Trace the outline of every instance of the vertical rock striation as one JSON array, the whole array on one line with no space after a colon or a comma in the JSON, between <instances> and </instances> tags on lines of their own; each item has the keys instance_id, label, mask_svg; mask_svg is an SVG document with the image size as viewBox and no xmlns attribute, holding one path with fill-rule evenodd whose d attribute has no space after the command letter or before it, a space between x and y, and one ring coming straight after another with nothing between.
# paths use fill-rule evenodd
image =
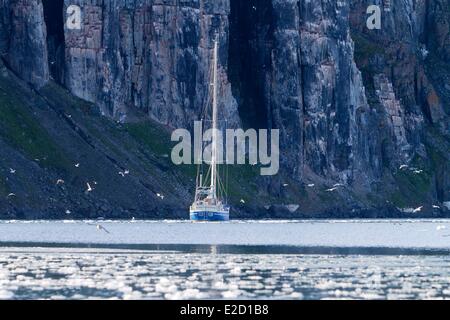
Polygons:
<instances>
[{"instance_id":1,"label":"vertical rock striation","mask_svg":"<svg viewBox=\"0 0 450 320\"><path fill-rule=\"evenodd\" d=\"M372 174L371 161L376 162L371 155L373 144L367 143L370 138L370 117L361 76L353 60L353 43L350 37L348 17L349 6L345 2L327 1L318 2L300 1L236 1L232 2L231 20L230 77L243 119L249 124L281 129L281 147L283 167L299 181L306 172L345 182L351 182L357 173Z\"/></svg>"},{"instance_id":2,"label":"vertical rock striation","mask_svg":"<svg viewBox=\"0 0 450 320\"><path fill-rule=\"evenodd\" d=\"M350 36L348 19L349 7L348 2L338 1L326 1L316 2L302 1L300 7L301 17L301 44L303 89L305 120L305 156L307 165L311 168L314 173L350 184L358 173L370 176L375 167L370 164L372 152L372 160L377 166L377 160L371 147L371 139L377 136L372 135L370 123L370 113L364 91L361 75L354 62L353 42Z\"/></svg>"},{"instance_id":3,"label":"vertical rock striation","mask_svg":"<svg viewBox=\"0 0 450 320\"><path fill-rule=\"evenodd\" d=\"M174 126L191 126L193 120L198 118L207 98L211 50L216 33L221 44L221 64L220 79L222 84L221 91L225 114L236 123L235 105L226 76L227 61L228 15L229 7L227 1L176 1L148 0L126 1L89 1L79 0L74 2L82 8L83 19L82 30L66 30L66 86L77 96L100 105L105 114L122 121L144 113L162 123ZM66 1L67 6L75 1Z\"/></svg>"},{"instance_id":4,"label":"vertical rock striation","mask_svg":"<svg viewBox=\"0 0 450 320\"><path fill-rule=\"evenodd\" d=\"M49 79L48 56L47 52L46 39L47 36L43 12L43 6L41 0L0 0L0 54L9 67L13 70L24 80L36 87L40 87L46 83Z\"/></svg>"}]
</instances>

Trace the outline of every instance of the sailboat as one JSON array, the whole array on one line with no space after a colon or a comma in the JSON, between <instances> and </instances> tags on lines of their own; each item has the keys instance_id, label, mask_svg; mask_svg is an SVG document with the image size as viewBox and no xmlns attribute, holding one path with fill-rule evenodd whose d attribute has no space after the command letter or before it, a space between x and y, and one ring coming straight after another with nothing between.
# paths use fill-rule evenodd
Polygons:
<instances>
[{"instance_id":1,"label":"sailboat","mask_svg":"<svg viewBox=\"0 0 450 320\"><path fill-rule=\"evenodd\" d=\"M218 51L219 43L217 39L214 41L213 74L213 81L211 85L213 90L212 101L212 127L211 160L207 176L209 181L203 181L203 173L199 170L196 186L195 199L190 208L190 217L191 221L229 221L230 217L230 209L220 191L223 186L219 172L218 167L217 151L218 147L217 139L218 119L218 99L217 95L218 91L217 75L218 67Z\"/></svg>"}]
</instances>

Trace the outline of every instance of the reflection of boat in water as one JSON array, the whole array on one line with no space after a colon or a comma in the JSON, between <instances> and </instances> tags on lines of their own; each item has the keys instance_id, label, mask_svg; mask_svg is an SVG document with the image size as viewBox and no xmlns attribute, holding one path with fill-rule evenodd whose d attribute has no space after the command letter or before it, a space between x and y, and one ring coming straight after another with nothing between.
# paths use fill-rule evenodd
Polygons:
<instances>
[{"instance_id":1,"label":"reflection of boat in water","mask_svg":"<svg viewBox=\"0 0 450 320\"><path fill-rule=\"evenodd\" d=\"M213 75L212 90L213 88L212 103L212 141L211 148L212 154L208 172L205 180L209 180L210 182L205 184L203 180L203 174L199 169L199 173L197 177L197 183L194 202L190 208L190 219L193 221L229 221L229 216L230 208L226 203L226 201L223 196L225 187L221 180L220 175L218 171L217 156L218 143L217 143L218 113L217 93L218 45L217 39L214 43Z\"/></svg>"}]
</instances>

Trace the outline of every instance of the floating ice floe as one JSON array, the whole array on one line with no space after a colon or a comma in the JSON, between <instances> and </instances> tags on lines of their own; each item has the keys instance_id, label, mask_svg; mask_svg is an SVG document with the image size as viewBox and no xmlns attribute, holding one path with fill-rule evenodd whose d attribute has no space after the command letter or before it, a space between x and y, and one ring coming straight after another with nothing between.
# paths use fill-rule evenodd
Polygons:
<instances>
[{"instance_id":1,"label":"floating ice floe","mask_svg":"<svg viewBox=\"0 0 450 320\"><path fill-rule=\"evenodd\" d=\"M10 291L6 290L1 290L0 288L0 300L6 300L14 298L14 293Z\"/></svg>"}]
</instances>

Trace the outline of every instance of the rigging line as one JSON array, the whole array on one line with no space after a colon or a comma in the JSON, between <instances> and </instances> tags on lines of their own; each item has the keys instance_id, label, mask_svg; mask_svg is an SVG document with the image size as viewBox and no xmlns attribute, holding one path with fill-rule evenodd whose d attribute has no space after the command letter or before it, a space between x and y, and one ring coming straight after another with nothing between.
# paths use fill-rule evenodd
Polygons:
<instances>
[{"instance_id":1,"label":"rigging line","mask_svg":"<svg viewBox=\"0 0 450 320\"><path fill-rule=\"evenodd\" d=\"M226 178L226 187L225 192L226 202L228 205L228 195L229 177L229 169L228 164L226 159L225 161L225 166L226 174L225 172ZM226 118L225 123L225 129L228 129L228 121Z\"/></svg>"},{"instance_id":2,"label":"rigging line","mask_svg":"<svg viewBox=\"0 0 450 320\"><path fill-rule=\"evenodd\" d=\"M208 78L208 86L206 99L206 103L205 103L201 112L201 116L206 119L208 108L212 101L211 88L211 80L213 76L214 69L212 64L209 65Z\"/></svg>"},{"instance_id":3,"label":"rigging line","mask_svg":"<svg viewBox=\"0 0 450 320\"><path fill-rule=\"evenodd\" d=\"M196 185L199 185L199 179L201 172L200 173L201 169L201 165L198 165L197 168L197 172Z\"/></svg>"},{"instance_id":4,"label":"rigging line","mask_svg":"<svg viewBox=\"0 0 450 320\"><path fill-rule=\"evenodd\" d=\"M219 182L221 187L221 194L222 196L226 196L226 188L223 181L222 182L222 178Z\"/></svg>"}]
</instances>

